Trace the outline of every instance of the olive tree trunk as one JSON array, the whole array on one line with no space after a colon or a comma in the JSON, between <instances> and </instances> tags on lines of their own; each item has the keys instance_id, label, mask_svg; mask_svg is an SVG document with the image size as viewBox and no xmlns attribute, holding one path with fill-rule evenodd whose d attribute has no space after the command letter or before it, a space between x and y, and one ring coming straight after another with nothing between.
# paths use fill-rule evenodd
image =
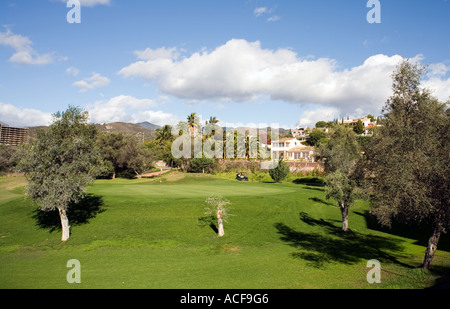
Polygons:
<instances>
[{"instance_id":1,"label":"olive tree trunk","mask_svg":"<svg viewBox=\"0 0 450 309\"><path fill-rule=\"evenodd\" d=\"M434 257L442 230L443 229L438 226L433 229L433 233L432 235L429 239L423 263L421 267L429 270L431 267L432 261Z\"/></svg>"},{"instance_id":2,"label":"olive tree trunk","mask_svg":"<svg viewBox=\"0 0 450 309\"><path fill-rule=\"evenodd\" d=\"M62 208L58 208L59 213L61 222L62 232L62 236L61 240L64 242L68 240L70 236L70 228L69 221L67 215L66 210Z\"/></svg>"},{"instance_id":3,"label":"olive tree trunk","mask_svg":"<svg viewBox=\"0 0 450 309\"><path fill-rule=\"evenodd\" d=\"M348 220L348 216L349 208L345 203L339 203L339 205L342 217L342 226L341 230L345 232L347 232L349 228Z\"/></svg>"}]
</instances>

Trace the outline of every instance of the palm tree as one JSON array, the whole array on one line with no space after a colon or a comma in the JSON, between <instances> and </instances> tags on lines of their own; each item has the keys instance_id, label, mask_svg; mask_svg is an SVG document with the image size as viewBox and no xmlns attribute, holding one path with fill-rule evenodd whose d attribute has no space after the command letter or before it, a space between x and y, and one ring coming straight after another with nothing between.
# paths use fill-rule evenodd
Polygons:
<instances>
[{"instance_id":1,"label":"palm tree","mask_svg":"<svg viewBox=\"0 0 450 309\"><path fill-rule=\"evenodd\" d=\"M188 125L191 132L191 134L195 136L197 134L199 123L199 119L196 113L190 113L192 114L188 115L187 120Z\"/></svg>"},{"instance_id":2,"label":"palm tree","mask_svg":"<svg viewBox=\"0 0 450 309\"><path fill-rule=\"evenodd\" d=\"M211 133L204 136L205 140L211 137L212 136L214 136L216 131L216 127L218 127L217 123L219 123L219 120L215 117L211 116L210 119L205 121L205 124L208 128L208 124L210 129L211 127Z\"/></svg>"},{"instance_id":3,"label":"palm tree","mask_svg":"<svg viewBox=\"0 0 450 309\"><path fill-rule=\"evenodd\" d=\"M207 125L208 123L214 125L220 122L219 121L216 117L211 116L209 120L208 122L207 120Z\"/></svg>"},{"instance_id":4,"label":"palm tree","mask_svg":"<svg viewBox=\"0 0 450 309\"><path fill-rule=\"evenodd\" d=\"M157 130L155 139L160 143L164 143L166 141L171 141L173 138L172 131L172 127L169 125L164 125L163 127Z\"/></svg>"}]
</instances>

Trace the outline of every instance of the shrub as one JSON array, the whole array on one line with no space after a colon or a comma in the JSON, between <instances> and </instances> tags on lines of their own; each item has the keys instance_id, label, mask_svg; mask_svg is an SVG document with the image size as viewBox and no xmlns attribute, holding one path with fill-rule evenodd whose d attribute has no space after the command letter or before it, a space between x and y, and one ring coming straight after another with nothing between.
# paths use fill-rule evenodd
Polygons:
<instances>
[{"instance_id":1,"label":"shrub","mask_svg":"<svg viewBox=\"0 0 450 309\"><path fill-rule=\"evenodd\" d=\"M285 179L288 174L289 174L290 170L289 166L283 161L283 158L280 158L276 167L269 170L269 173L272 179L276 182L280 182Z\"/></svg>"},{"instance_id":2,"label":"shrub","mask_svg":"<svg viewBox=\"0 0 450 309\"><path fill-rule=\"evenodd\" d=\"M189 170L190 172L199 173L209 172L213 169L215 164L215 160L213 159L202 157L204 158L195 158L190 161L189 166Z\"/></svg>"}]
</instances>

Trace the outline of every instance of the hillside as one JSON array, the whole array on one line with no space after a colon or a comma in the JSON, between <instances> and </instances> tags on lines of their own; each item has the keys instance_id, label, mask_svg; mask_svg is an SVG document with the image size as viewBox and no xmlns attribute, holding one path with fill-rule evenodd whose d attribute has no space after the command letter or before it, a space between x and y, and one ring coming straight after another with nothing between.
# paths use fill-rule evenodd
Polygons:
<instances>
[{"instance_id":1,"label":"hillside","mask_svg":"<svg viewBox=\"0 0 450 309\"><path fill-rule=\"evenodd\" d=\"M115 123L101 124L96 124L97 128L101 131L106 132L117 133L121 133L135 136L146 141L155 139L156 133L156 129L149 129L142 126L138 124L127 123L121 122L113 122Z\"/></svg>"},{"instance_id":2,"label":"hillside","mask_svg":"<svg viewBox=\"0 0 450 309\"><path fill-rule=\"evenodd\" d=\"M154 130L160 129L162 127L148 122L140 122L142 123L137 123L137 125L141 126L147 129Z\"/></svg>"},{"instance_id":3,"label":"hillside","mask_svg":"<svg viewBox=\"0 0 450 309\"><path fill-rule=\"evenodd\" d=\"M144 138L145 141L153 140L156 135L156 130L146 128L140 125L136 124L120 122L113 122L115 123L101 124L96 124L97 128L102 132L121 133L129 135L135 136L140 139ZM38 127L29 127L29 136L31 142L36 136L36 130L48 128L44 126L40 126Z\"/></svg>"}]
</instances>

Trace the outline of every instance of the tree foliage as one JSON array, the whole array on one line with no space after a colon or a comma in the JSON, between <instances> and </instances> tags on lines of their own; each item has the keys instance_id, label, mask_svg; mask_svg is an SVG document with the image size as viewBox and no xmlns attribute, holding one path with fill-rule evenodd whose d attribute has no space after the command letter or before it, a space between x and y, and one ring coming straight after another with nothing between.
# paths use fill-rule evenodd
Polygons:
<instances>
[{"instance_id":1,"label":"tree foliage","mask_svg":"<svg viewBox=\"0 0 450 309\"><path fill-rule=\"evenodd\" d=\"M269 170L269 174L272 179L276 182L280 182L286 178L290 171L290 169L288 165L284 162L283 157L280 157L278 161L278 163L274 168L270 169Z\"/></svg>"},{"instance_id":2,"label":"tree foliage","mask_svg":"<svg viewBox=\"0 0 450 309\"><path fill-rule=\"evenodd\" d=\"M354 125L353 130L356 134L360 135L364 133L364 126L362 121L360 120L362 119L358 119L355 126Z\"/></svg>"},{"instance_id":3,"label":"tree foliage","mask_svg":"<svg viewBox=\"0 0 450 309\"><path fill-rule=\"evenodd\" d=\"M190 160L189 165L189 171L191 172L198 173L202 173L209 172L213 169L215 164L215 160L211 158L201 157L203 158L194 158Z\"/></svg>"},{"instance_id":4,"label":"tree foliage","mask_svg":"<svg viewBox=\"0 0 450 309\"><path fill-rule=\"evenodd\" d=\"M450 226L450 115L449 110L432 96L429 90L420 88L420 82L424 72L424 68L405 60L397 68L393 75L393 94L387 102L384 109L384 124L375 134L365 153L366 158L360 168L360 173L364 177L366 189L371 193L371 199L372 213L376 215L380 223L389 226L394 219L414 223L427 222L433 226L422 268L430 268L440 235Z\"/></svg>"},{"instance_id":5,"label":"tree foliage","mask_svg":"<svg viewBox=\"0 0 450 309\"><path fill-rule=\"evenodd\" d=\"M70 107L65 111L54 114L54 121L47 130L39 130L36 141L23 150L22 159L19 163L19 169L24 172L28 181L27 194L39 205L42 210L51 210L58 209L63 224L63 219L67 220L66 213L68 206L77 202L86 194L86 186L93 181L98 174L102 163L98 148L95 145L97 130L95 126L87 124L88 114L77 107ZM69 237L68 226L63 226L63 242Z\"/></svg>"},{"instance_id":6,"label":"tree foliage","mask_svg":"<svg viewBox=\"0 0 450 309\"><path fill-rule=\"evenodd\" d=\"M111 133L105 132L98 135L97 143L100 149L103 160L108 163L108 168L105 172L106 176L112 175L113 180L116 176L120 169L121 162L119 160L119 156L122 149L126 143L124 135L121 133Z\"/></svg>"},{"instance_id":7,"label":"tree foliage","mask_svg":"<svg viewBox=\"0 0 450 309\"><path fill-rule=\"evenodd\" d=\"M98 136L97 142L100 148L103 159L110 165L108 173L115 179L116 174L127 177L133 177L138 176L151 167L156 158L156 153L138 141L138 139L133 136L127 135L120 133L103 133Z\"/></svg>"},{"instance_id":8,"label":"tree foliage","mask_svg":"<svg viewBox=\"0 0 450 309\"><path fill-rule=\"evenodd\" d=\"M317 128L312 130L307 139L308 144L311 146L319 146L322 141L327 137L327 134L321 129L317 129Z\"/></svg>"},{"instance_id":9,"label":"tree foliage","mask_svg":"<svg viewBox=\"0 0 450 309\"><path fill-rule=\"evenodd\" d=\"M316 128L325 128L327 126L327 122L323 121L318 121L315 125Z\"/></svg>"},{"instance_id":10,"label":"tree foliage","mask_svg":"<svg viewBox=\"0 0 450 309\"><path fill-rule=\"evenodd\" d=\"M4 145L0 145L0 175L4 173L12 172L17 163L18 158L16 154L17 152L18 146Z\"/></svg>"},{"instance_id":11,"label":"tree foliage","mask_svg":"<svg viewBox=\"0 0 450 309\"><path fill-rule=\"evenodd\" d=\"M344 126L337 126L328 143L322 145L317 149L318 155L324 162L324 167L327 174L326 179L326 195L327 199L332 198L338 203L342 217L342 231L348 231L348 213L349 209L354 202L358 194L358 190L356 184L354 171L357 164L361 157L361 150L356 138L354 131Z\"/></svg>"}]
</instances>

